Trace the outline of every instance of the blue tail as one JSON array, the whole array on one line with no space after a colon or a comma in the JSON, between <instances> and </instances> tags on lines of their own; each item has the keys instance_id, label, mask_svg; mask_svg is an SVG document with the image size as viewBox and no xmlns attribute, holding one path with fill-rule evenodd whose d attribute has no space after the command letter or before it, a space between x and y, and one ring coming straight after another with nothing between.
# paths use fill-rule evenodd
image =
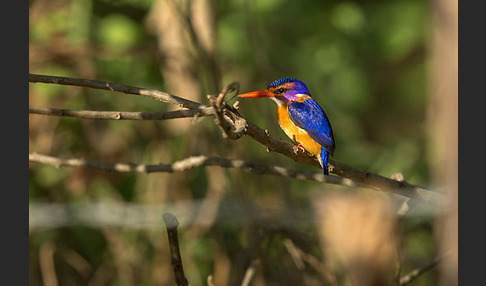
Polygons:
<instances>
[{"instance_id":1,"label":"blue tail","mask_svg":"<svg viewBox=\"0 0 486 286\"><path fill-rule=\"evenodd\" d=\"M328 166L329 155L328 151L324 148L322 148L320 156L322 168L323 168L324 175L329 175Z\"/></svg>"}]
</instances>

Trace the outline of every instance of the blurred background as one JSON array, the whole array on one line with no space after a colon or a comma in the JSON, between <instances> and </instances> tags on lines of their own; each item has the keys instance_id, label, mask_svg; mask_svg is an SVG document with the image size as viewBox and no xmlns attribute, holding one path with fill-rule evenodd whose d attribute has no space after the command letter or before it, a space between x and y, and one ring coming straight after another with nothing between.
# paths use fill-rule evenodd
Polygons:
<instances>
[{"instance_id":1,"label":"blurred background","mask_svg":"<svg viewBox=\"0 0 486 286\"><path fill-rule=\"evenodd\" d=\"M334 160L387 177L400 172L407 182L444 192L449 199L440 215L416 214L395 220L385 194L367 189L338 186L266 175L258 176L240 170L215 167L197 168L181 173L119 173L86 168L57 167L36 163L29 163L29 285L174 285L167 234L162 218L164 212L172 212L179 221L179 238L185 273L190 285L240 285L253 269L252 285L353 285L370 266L380 279L358 285L386 285L452 248L454 259L418 277L409 285L456 285L457 273L457 1L331 1L245 0L233 1L201 0L30 0L29 5L29 73L100 80L159 90L206 104L208 94L216 94L229 83L239 81L241 92L264 89L271 81L283 77L294 77L304 81L331 121L336 142ZM195 155L225 157L318 172L316 168L299 164L277 153L268 153L265 147L247 137L234 141L225 139L211 118L140 121L89 120L29 114L29 151L64 158L77 158L114 163L166 164ZM29 105L78 110L135 111L153 112L175 110L173 106L142 97L86 88L37 83L29 85ZM288 140L277 124L274 103L266 99L240 100L240 113L278 138Z\"/></svg>"}]
</instances>

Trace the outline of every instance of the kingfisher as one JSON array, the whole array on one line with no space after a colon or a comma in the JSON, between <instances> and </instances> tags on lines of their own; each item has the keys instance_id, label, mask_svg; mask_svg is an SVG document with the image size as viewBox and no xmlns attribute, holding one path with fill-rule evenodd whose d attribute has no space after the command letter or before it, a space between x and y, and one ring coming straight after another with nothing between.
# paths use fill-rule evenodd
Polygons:
<instances>
[{"instance_id":1,"label":"kingfisher","mask_svg":"<svg viewBox=\"0 0 486 286\"><path fill-rule=\"evenodd\" d=\"M266 89L237 95L243 98L255 98L268 97L277 104L277 118L280 126L288 137L298 144L295 145L303 148L312 155L317 157L325 175L329 175L328 165L329 155L334 155L335 143L332 128L329 120L323 109L312 97L305 83L295 78L282 78L271 82Z\"/></svg>"}]
</instances>

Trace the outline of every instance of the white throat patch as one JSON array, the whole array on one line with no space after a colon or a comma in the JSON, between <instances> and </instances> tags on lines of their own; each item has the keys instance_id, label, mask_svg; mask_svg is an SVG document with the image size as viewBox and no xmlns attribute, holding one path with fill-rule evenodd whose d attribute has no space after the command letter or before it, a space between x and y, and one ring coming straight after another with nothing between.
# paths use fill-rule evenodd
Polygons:
<instances>
[{"instance_id":1,"label":"white throat patch","mask_svg":"<svg viewBox=\"0 0 486 286\"><path fill-rule=\"evenodd\" d=\"M283 101L274 97L270 97L271 100L275 102L278 106L282 106L283 105Z\"/></svg>"}]
</instances>

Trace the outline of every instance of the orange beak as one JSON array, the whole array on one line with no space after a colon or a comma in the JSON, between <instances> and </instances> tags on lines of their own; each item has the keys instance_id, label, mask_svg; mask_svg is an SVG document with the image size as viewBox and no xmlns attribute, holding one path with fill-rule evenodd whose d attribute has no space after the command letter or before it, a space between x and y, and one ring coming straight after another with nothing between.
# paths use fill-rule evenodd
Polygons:
<instances>
[{"instance_id":1,"label":"orange beak","mask_svg":"<svg viewBox=\"0 0 486 286\"><path fill-rule=\"evenodd\" d=\"M249 92L250 93L239 94L238 97L247 98L252 98L269 97L274 97L275 95L275 94L265 89L265 90Z\"/></svg>"}]
</instances>

